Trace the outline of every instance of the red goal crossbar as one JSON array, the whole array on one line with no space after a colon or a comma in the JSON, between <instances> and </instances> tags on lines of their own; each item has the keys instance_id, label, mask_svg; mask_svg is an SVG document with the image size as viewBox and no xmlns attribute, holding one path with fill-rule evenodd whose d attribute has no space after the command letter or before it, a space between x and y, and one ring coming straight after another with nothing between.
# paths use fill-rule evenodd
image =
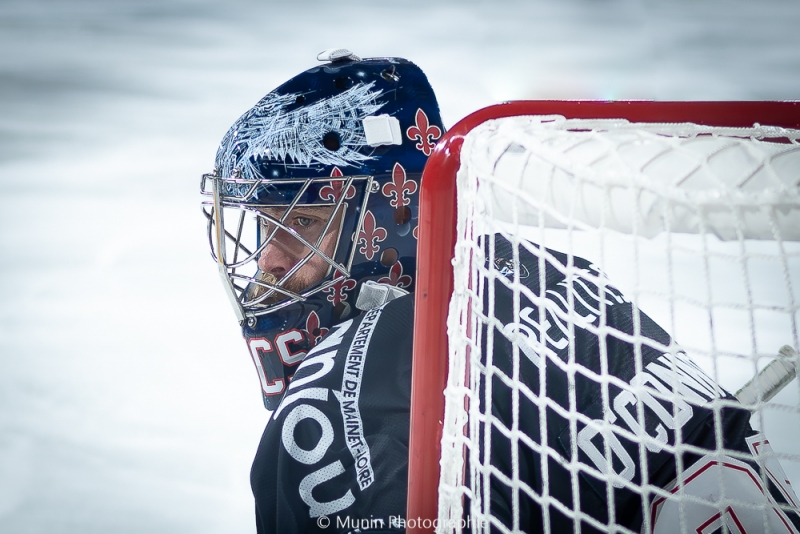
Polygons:
<instances>
[{"instance_id":1,"label":"red goal crossbar","mask_svg":"<svg viewBox=\"0 0 800 534\"><path fill-rule=\"evenodd\" d=\"M453 274L451 264L454 249L456 212L455 177L460 164L460 150L466 136L472 129L488 120L523 115L561 115L568 119L591 119L614 118L626 119L632 122L693 123L733 127L752 127L755 123L800 130L800 101L786 102L663 102L641 101L519 101L500 104L482 109L461 120L439 141L424 170L420 194L418 264L416 283L411 417L410 426L407 515L408 533L431 532L437 515L440 447L444 416L444 390L446 382L448 345L446 331L447 310L453 287Z\"/></svg>"}]
</instances>

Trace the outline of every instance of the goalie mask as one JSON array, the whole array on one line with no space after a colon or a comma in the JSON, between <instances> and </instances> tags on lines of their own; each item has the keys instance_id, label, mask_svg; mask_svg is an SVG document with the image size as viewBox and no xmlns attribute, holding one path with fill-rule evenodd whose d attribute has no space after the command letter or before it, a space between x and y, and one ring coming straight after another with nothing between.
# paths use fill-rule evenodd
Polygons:
<instances>
[{"instance_id":1,"label":"goalie mask","mask_svg":"<svg viewBox=\"0 0 800 534\"><path fill-rule=\"evenodd\" d=\"M436 140L444 133L435 96L423 72L415 64L400 58L360 59L341 48L325 55L328 63L301 73L265 96L231 126L218 149L214 173L204 175L201 186L211 248L224 288L242 328L260 377L266 408L275 409L296 367L310 350L334 325L358 314L355 303L365 282L371 281L412 292L416 265L417 213L420 176Z\"/></svg>"}]
</instances>

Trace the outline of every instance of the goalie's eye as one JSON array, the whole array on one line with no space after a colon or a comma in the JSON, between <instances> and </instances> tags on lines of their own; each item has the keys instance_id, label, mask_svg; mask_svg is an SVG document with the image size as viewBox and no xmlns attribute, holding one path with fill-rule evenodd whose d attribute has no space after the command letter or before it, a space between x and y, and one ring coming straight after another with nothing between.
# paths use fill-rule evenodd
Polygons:
<instances>
[{"instance_id":1,"label":"goalie's eye","mask_svg":"<svg viewBox=\"0 0 800 534\"><path fill-rule=\"evenodd\" d=\"M293 219L293 224L300 227L305 228L309 227L316 221L310 217L298 216Z\"/></svg>"},{"instance_id":2,"label":"goalie's eye","mask_svg":"<svg viewBox=\"0 0 800 534\"><path fill-rule=\"evenodd\" d=\"M276 223L279 228L283 228L290 233L294 233L311 243L315 242L320 238L333 211L333 206L300 206L287 213L284 207L266 207L261 209L262 215L262 235L266 237L271 231L275 231ZM278 231L276 235L283 240L282 231ZM282 220L282 223L273 222ZM268 218L273 220L268 222Z\"/></svg>"},{"instance_id":3,"label":"goalie's eye","mask_svg":"<svg viewBox=\"0 0 800 534\"><path fill-rule=\"evenodd\" d=\"M289 226L304 229L311 227L316 223L321 221L317 218L306 216L295 216L285 223ZM262 229L262 231L268 231L270 228L272 223L265 218L259 218Z\"/></svg>"}]
</instances>

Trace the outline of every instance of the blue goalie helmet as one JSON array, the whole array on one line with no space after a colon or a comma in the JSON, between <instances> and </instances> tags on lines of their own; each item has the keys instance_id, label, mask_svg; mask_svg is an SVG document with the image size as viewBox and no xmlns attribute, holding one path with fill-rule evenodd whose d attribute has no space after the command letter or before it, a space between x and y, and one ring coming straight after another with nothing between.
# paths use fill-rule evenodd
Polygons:
<instances>
[{"instance_id":1,"label":"blue goalie helmet","mask_svg":"<svg viewBox=\"0 0 800 534\"><path fill-rule=\"evenodd\" d=\"M416 261L419 183L423 168L437 141L444 132L435 95L424 73L414 64L402 58L358 58L345 49L323 52L326 63L301 73L269 93L232 125L218 148L214 171L202 177L203 209L207 219L210 247L226 292L241 326L260 377L266 408L275 409L295 370L309 350L335 325L358 314L355 304L365 283L371 281L398 290L413 291Z\"/></svg>"}]
</instances>

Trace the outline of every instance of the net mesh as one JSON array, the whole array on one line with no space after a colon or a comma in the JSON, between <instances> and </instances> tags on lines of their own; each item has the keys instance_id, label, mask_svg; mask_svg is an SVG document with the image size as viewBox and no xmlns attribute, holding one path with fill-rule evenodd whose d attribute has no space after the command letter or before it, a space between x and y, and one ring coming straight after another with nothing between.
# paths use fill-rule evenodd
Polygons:
<instances>
[{"instance_id":1,"label":"net mesh","mask_svg":"<svg viewBox=\"0 0 800 534\"><path fill-rule=\"evenodd\" d=\"M558 532L688 532L795 531L797 499L790 482L800 483L800 386L795 379L800 311L800 132L773 127L715 128L690 124L644 124L615 120L566 120L559 116L504 118L484 123L465 137L458 177L458 222L448 332L450 349L439 492L439 531Z\"/></svg>"}]
</instances>

